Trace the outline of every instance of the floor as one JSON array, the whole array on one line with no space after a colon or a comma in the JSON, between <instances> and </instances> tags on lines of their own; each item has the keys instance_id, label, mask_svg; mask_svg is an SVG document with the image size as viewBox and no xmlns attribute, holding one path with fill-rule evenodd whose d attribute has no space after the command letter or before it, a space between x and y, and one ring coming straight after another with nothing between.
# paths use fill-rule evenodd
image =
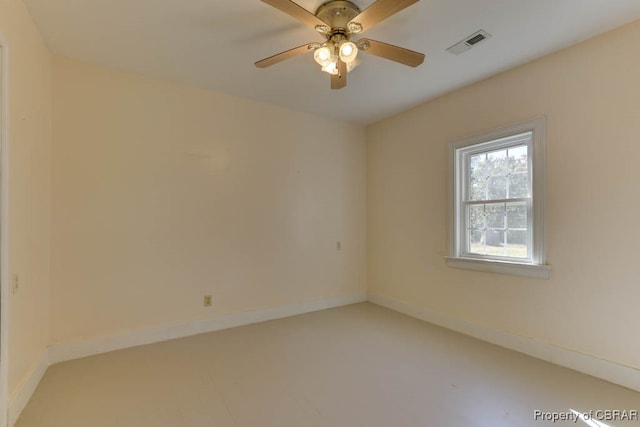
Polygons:
<instances>
[{"instance_id":1,"label":"floor","mask_svg":"<svg viewBox=\"0 0 640 427\"><path fill-rule=\"evenodd\" d=\"M416 320L369 303L364 303L114 352L60 364L50 368L18 422L17 427L301 427L311 426L344 427L416 427L420 426L473 427L572 425L598 427L639 426L639 421L607 421L603 423L535 421L534 411L559 412L607 409L640 410L640 394L612 384Z\"/></svg>"}]
</instances>

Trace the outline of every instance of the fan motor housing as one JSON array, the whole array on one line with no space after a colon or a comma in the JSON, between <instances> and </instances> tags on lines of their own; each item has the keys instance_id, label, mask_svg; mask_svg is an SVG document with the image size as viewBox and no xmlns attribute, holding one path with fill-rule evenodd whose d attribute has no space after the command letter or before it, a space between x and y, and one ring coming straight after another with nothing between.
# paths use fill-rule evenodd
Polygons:
<instances>
[{"instance_id":1,"label":"fan motor housing","mask_svg":"<svg viewBox=\"0 0 640 427\"><path fill-rule=\"evenodd\" d=\"M342 0L333 0L321 5L317 10L315 16L330 25L332 32L339 31L346 32L347 26L348 23L361 13L360 9L353 2Z\"/></svg>"}]
</instances>

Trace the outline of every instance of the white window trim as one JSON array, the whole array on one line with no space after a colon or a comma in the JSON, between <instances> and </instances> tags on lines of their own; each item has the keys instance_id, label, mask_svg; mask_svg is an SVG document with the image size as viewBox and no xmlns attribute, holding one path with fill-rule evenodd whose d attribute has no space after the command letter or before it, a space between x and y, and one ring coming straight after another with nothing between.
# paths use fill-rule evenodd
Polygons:
<instances>
[{"instance_id":1,"label":"white window trim","mask_svg":"<svg viewBox=\"0 0 640 427\"><path fill-rule=\"evenodd\" d=\"M449 207L448 224L448 255L445 260L450 267L484 271L545 279L549 278L551 267L546 265L545 242L544 210L546 171L545 163L546 153L545 145L546 123L545 117L537 118L454 141L449 144L449 170L448 189ZM464 257L461 241L458 237L462 231L460 223L460 212L457 208L457 201L461 198L462 184L457 182L457 150L474 145L480 144L531 131L533 132L532 141L532 152L530 158L532 169L532 207L533 219L531 223L533 243L531 260L526 262Z\"/></svg>"}]
</instances>

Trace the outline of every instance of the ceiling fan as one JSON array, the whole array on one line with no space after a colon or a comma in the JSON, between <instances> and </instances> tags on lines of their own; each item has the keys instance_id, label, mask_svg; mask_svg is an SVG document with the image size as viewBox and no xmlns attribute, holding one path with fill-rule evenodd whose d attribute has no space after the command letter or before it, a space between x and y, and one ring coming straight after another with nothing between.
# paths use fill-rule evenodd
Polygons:
<instances>
[{"instance_id":1,"label":"ceiling fan","mask_svg":"<svg viewBox=\"0 0 640 427\"><path fill-rule=\"evenodd\" d=\"M333 0L323 4L313 14L291 0L261 0L312 27L326 38L325 43L311 42L266 58L255 63L258 68L265 68L299 55L313 51L315 60L331 77L331 89L343 89L347 83L347 74L355 65L356 57L360 51L413 67L417 67L424 62L425 55L421 53L385 43L365 38L356 41L351 39L353 35L359 34L420 0L378 0L362 12L352 1L342 0Z\"/></svg>"}]
</instances>

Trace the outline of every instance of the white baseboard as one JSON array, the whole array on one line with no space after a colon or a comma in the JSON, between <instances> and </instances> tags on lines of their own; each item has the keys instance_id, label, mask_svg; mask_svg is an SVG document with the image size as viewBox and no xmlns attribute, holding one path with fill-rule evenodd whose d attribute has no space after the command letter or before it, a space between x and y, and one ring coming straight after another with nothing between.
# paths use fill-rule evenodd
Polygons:
<instances>
[{"instance_id":1,"label":"white baseboard","mask_svg":"<svg viewBox=\"0 0 640 427\"><path fill-rule=\"evenodd\" d=\"M45 373L49 365L48 354L44 352L37 364L19 386L13 396L10 397L8 407L8 426L13 427L19 416L32 396Z\"/></svg>"},{"instance_id":2,"label":"white baseboard","mask_svg":"<svg viewBox=\"0 0 640 427\"><path fill-rule=\"evenodd\" d=\"M192 321L184 323L158 327L97 338L85 341L57 344L49 347L49 363L52 364L122 349L174 339L261 322L346 305L367 301L367 292L360 292L349 295L329 297L311 301L272 308L245 312L207 319Z\"/></svg>"},{"instance_id":3,"label":"white baseboard","mask_svg":"<svg viewBox=\"0 0 640 427\"><path fill-rule=\"evenodd\" d=\"M623 386L636 391L640 391L640 370L635 368L622 365L552 344L540 342L533 339L516 335L482 325L451 317L385 296L369 293L368 300L373 303L427 322L449 329L513 350L580 372Z\"/></svg>"}]
</instances>

